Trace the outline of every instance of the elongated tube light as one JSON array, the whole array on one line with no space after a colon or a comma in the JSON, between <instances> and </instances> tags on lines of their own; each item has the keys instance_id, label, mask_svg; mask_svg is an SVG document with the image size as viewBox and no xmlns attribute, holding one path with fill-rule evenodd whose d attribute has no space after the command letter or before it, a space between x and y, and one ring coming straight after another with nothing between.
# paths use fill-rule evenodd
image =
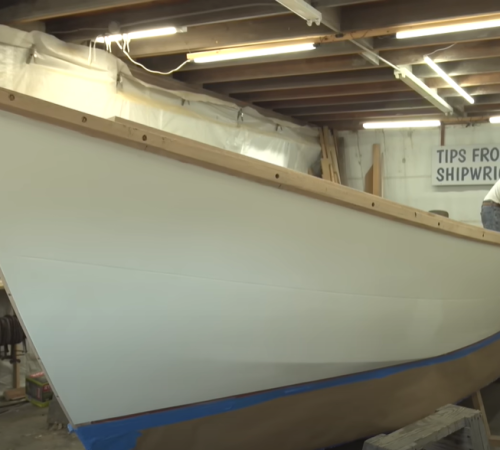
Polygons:
<instances>
[{"instance_id":1,"label":"elongated tube light","mask_svg":"<svg viewBox=\"0 0 500 450\"><path fill-rule=\"evenodd\" d=\"M425 62L458 93L468 101L469 103L474 104L474 99L462 88L442 69L430 58L427 56L425 56L424 59Z\"/></svg>"},{"instance_id":2,"label":"elongated tube light","mask_svg":"<svg viewBox=\"0 0 500 450\"><path fill-rule=\"evenodd\" d=\"M173 35L179 32L184 32L187 30L185 28L179 29L175 27L166 27L164 28L145 30L123 34L118 34L106 36L99 36L96 40L97 43L114 42L120 42L124 40L131 40L140 39Z\"/></svg>"},{"instance_id":3,"label":"elongated tube light","mask_svg":"<svg viewBox=\"0 0 500 450\"><path fill-rule=\"evenodd\" d=\"M207 63L246 58L281 54L298 52L314 50L316 47L314 43L300 43L302 44L284 45L272 47L266 46L255 46L238 48L234 48L188 54L187 59L195 62L196 63Z\"/></svg>"},{"instance_id":4,"label":"elongated tube light","mask_svg":"<svg viewBox=\"0 0 500 450\"><path fill-rule=\"evenodd\" d=\"M495 124L499 124L500 122L500 116L492 116L494 117L490 117L490 120L489 118L490 123Z\"/></svg>"},{"instance_id":5,"label":"elongated tube light","mask_svg":"<svg viewBox=\"0 0 500 450\"><path fill-rule=\"evenodd\" d=\"M438 120L417 120L413 121L397 121L377 122L373 122L363 123L363 129L386 129L409 128L439 127L442 123Z\"/></svg>"},{"instance_id":6,"label":"elongated tube light","mask_svg":"<svg viewBox=\"0 0 500 450\"><path fill-rule=\"evenodd\" d=\"M401 39L428 36L458 32L469 31L492 28L500 27L500 19L493 20L490 20L447 25L402 31L396 33L396 38Z\"/></svg>"}]
</instances>

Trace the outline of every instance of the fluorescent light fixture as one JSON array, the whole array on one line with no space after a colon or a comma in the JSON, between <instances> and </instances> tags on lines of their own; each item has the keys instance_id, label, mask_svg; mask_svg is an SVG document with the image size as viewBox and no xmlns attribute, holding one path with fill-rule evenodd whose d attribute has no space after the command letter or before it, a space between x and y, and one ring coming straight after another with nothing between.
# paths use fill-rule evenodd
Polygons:
<instances>
[{"instance_id":1,"label":"fluorescent light fixture","mask_svg":"<svg viewBox=\"0 0 500 450\"><path fill-rule=\"evenodd\" d=\"M424 56L424 61L442 78L456 91L470 103L474 105L474 99L462 88L428 56Z\"/></svg>"},{"instance_id":2,"label":"fluorescent light fixture","mask_svg":"<svg viewBox=\"0 0 500 450\"><path fill-rule=\"evenodd\" d=\"M396 33L396 38L402 39L427 36L459 32L493 28L500 27L500 19L496 19L494 20L490 20L474 22L455 24L446 25L434 27L401 31Z\"/></svg>"},{"instance_id":3,"label":"fluorescent light fixture","mask_svg":"<svg viewBox=\"0 0 500 450\"><path fill-rule=\"evenodd\" d=\"M368 129L384 129L391 128L389 129L406 128L416 128L433 127L437 127L441 126L441 122L438 120L416 120L414 121L399 121L377 122L373 122L363 123L363 128Z\"/></svg>"},{"instance_id":4,"label":"fluorescent light fixture","mask_svg":"<svg viewBox=\"0 0 500 450\"><path fill-rule=\"evenodd\" d=\"M499 124L500 122L500 116L493 116L495 117L490 117L489 121L491 122L489 123L495 124Z\"/></svg>"},{"instance_id":5,"label":"fluorescent light fixture","mask_svg":"<svg viewBox=\"0 0 500 450\"><path fill-rule=\"evenodd\" d=\"M173 35L179 32L185 32L186 28L179 29L175 27L166 27L164 28L145 30L123 34L118 34L106 36L99 36L96 40L97 43L113 42L120 42L125 40L129 40L140 39Z\"/></svg>"},{"instance_id":6,"label":"fluorescent light fixture","mask_svg":"<svg viewBox=\"0 0 500 450\"><path fill-rule=\"evenodd\" d=\"M275 0L279 3L306 21L310 27L314 22L316 25L320 25L323 17L321 12L312 6L304 0Z\"/></svg>"},{"instance_id":7,"label":"fluorescent light fixture","mask_svg":"<svg viewBox=\"0 0 500 450\"><path fill-rule=\"evenodd\" d=\"M425 83L412 73L411 67L400 67L400 69L395 72L395 77L402 81L426 99L442 112L446 114L450 114L454 112L453 108L441 97L437 94L436 90L429 88Z\"/></svg>"},{"instance_id":8,"label":"fluorescent light fixture","mask_svg":"<svg viewBox=\"0 0 500 450\"><path fill-rule=\"evenodd\" d=\"M286 45L271 47L262 45L258 46L225 49L205 52L193 53L187 55L187 59L195 62L196 63L206 63L230 60L255 57L281 54L298 52L314 50L316 47L314 43L300 43L302 44Z\"/></svg>"}]
</instances>

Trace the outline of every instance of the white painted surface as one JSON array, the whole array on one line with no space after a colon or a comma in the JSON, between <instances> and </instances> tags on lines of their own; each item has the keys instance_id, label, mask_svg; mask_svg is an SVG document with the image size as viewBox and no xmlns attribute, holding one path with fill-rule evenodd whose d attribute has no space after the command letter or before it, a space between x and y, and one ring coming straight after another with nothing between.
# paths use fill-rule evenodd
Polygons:
<instances>
[{"instance_id":1,"label":"white painted surface","mask_svg":"<svg viewBox=\"0 0 500 450\"><path fill-rule=\"evenodd\" d=\"M370 130L355 132L343 132L339 135L344 138L347 175L347 185L364 191L364 177L372 164L372 144L380 143L383 156L383 194L385 198L427 211L439 209L448 211L452 219L482 227L480 212L483 199L493 184L481 186L432 186L432 150L440 146L440 129L422 129L420 130ZM480 143L495 143L500 141L500 125L483 124L474 126L446 126L446 147L473 145Z\"/></svg>"},{"instance_id":2,"label":"white painted surface","mask_svg":"<svg viewBox=\"0 0 500 450\"><path fill-rule=\"evenodd\" d=\"M469 345L500 331L497 275L500 259L498 247L445 236L139 151L5 113L0 113L1 156L0 175L0 263L22 318L63 403L75 424L175 406L331 377L438 355Z\"/></svg>"}]
</instances>

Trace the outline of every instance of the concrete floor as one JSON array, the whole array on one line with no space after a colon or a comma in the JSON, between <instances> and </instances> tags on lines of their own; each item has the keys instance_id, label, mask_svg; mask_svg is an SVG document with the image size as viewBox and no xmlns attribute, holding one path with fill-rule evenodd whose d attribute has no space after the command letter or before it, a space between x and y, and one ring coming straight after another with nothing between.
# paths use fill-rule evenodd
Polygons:
<instances>
[{"instance_id":1,"label":"concrete floor","mask_svg":"<svg viewBox=\"0 0 500 450\"><path fill-rule=\"evenodd\" d=\"M60 431L48 431L47 418L48 409L35 407L28 403L25 403L14 407L4 408L0 408L0 449L5 450L84 450L83 446L78 439L75 434L69 434L66 428Z\"/></svg>"},{"instance_id":2,"label":"concrete floor","mask_svg":"<svg viewBox=\"0 0 500 450\"><path fill-rule=\"evenodd\" d=\"M0 406L0 450L85 450L75 434L69 434L66 429L59 431L49 431L47 425L47 417L48 409L37 408L28 403L4 409ZM500 435L500 383L496 382L483 390L483 398L490 423L492 434ZM336 450L362 450L363 441L359 441L343 446L337 447ZM470 402L464 401L463 406L471 407Z\"/></svg>"}]
</instances>

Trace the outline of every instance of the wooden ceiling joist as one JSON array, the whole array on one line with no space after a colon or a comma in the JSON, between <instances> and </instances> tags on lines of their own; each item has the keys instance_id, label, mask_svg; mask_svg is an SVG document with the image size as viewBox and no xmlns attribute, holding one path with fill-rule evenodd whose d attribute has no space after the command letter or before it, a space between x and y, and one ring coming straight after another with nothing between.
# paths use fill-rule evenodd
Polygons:
<instances>
[{"instance_id":1,"label":"wooden ceiling joist","mask_svg":"<svg viewBox=\"0 0 500 450\"><path fill-rule=\"evenodd\" d=\"M138 27L151 28L168 26L185 27L191 27L203 25L211 25L243 20L287 14L291 16L283 6L273 0L263 0L256 4L250 0L232 0L230 8L226 0L191 0L187 2L165 3L156 2L143 8L127 9L113 11L102 13L96 16L85 16L68 18L52 21L47 24L47 31L71 41L80 41L95 38L95 29L107 30L111 22L119 23L121 32L137 31ZM201 31L214 34L221 28L212 27ZM74 30L81 30L75 34Z\"/></svg>"},{"instance_id":2,"label":"wooden ceiling joist","mask_svg":"<svg viewBox=\"0 0 500 450\"><path fill-rule=\"evenodd\" d=\"M40 21L60 17L100 11L123 7L149 4L153 3L153 0L52 0L19 0L17 3L0 9L0 23L7 24L13 24Z\"/></svg>"},{"instance_id":3,"label":"wooden ceiling joist","mask_svg":"<svg viewBox=\"0 0 500 450\"><path fill-rule=\"evenodd\" d=\"M312 98L287 100L266 102L257 103L262 107L275 110L279 110L310 107L325 106L371 103L387 101L395 101L414 100L421 99L421 96L417 93L413 91L408 91L404 92L391 92L374 94L356 95L318 97Z\"/></svg>"},{"instance_id":4,"label":"wooden ceiling joist","mask_svg":"<svg viewBox=\"0 0 500 450\"><path fill-rule=\"evenodd\" d=\"M130 55L135 58L178 53L238 46L265 42L280 41L290 38L290 30L293 30L293 35L297 38L306 38L317 37L327 33L328 29L322 26L307 26L306 22L297 16L289 15L282 17L278 16L252 21L240 21L189 28L187 33L180 33L173 36L138 40L130 44Z\"/></svg>"},{"instance_id":5,"label":"wooden ceiling joist","mask_svg":"<svg viewBox=\"0 0 500 450\"><path fill-rule=\"evenodd\" d=\"M326 122L353 119L360 119L364 120L371 119L379 119L385 117L398 118L403 119L409 116L416 117L430 115L438 115L441 113L435 108L431 107L429 108L424 108L417 110L412 109L404 110L398 110L397 112L385 111L350 112L346 113L340 113L306 116L302 117L303 120L313 123L322 124Z\"/></svg>"},{"instance_id":6,"label":"wooden ceiling joist","mask_svg":"<svg viewBox=\"0 0 500 450\"><path fill-rule=\"evenodd\" d=\"M500 13L499 4L497 0L419 0L389 0L347 7L342 10L342 32L364 31L365 30L407 26L418 24L424 24L455 19L472 18L484 15Z\"/></svg>"},{"instance_id":7,"label":"wooden ceiling joist","mask_svg":"<svg viewBox=\"0 0 500 450\"><path fill-rule=\"evenodd\" d=\"M369 62L361 56L354 54L346 55L299 59L286 61L272 62L191 71L179 72L175 77L189 83L203 84L266 78L345 71L372 68L373 64ZM422 47L402 50L380 52L380 56L396 65L403 65L424 64L424 56L434 52L433 59L437 63L496 57L500 57L500 41L495 41L463 43L441 51L441 46ZM460 75L470 73L471 69L452 69L454 75ZM421 76L433 76L433 72L425 65ZM490 61L484 64L490 65ZM496 66L493 62L494 71ZM472 65L482 66L474 63Z\"/></svg>"},{"instance_id":8,"label":"wooden ceiling joist","mask_svg":"<svg viewBox=\"0 0 500 450\"><path fill-rule=\"evenodd\" d=\"M342 104L323 106L318 106L302 108L280 109L278 111L283 114L296 117L305 117L309 118L313 116L318 116L328 114L360 112L383 111L389 110L394 111L414 109L416 110L429 108L429 102L426 100L420 97L420 99L409 100L405 101L387 101L368 103Z\"/></svg>"},{"instance_id":9,"label":"wooden ceiling joist","mask_svg":"<svg viewBox=\"0 0 500 450\"><path fill-rule=\"evenodd\" d=\"M253 80L214 84L210 84L205 87L214 91L228 94L244 93L274 90L298 88L348 85L370 83L374 83L394 80L394 71L390 68L378 68L359 71L350 71L335 73L331 73L274 78L270 78L262 80Z\"/></svg>"},{"instance_id":10,"label":"wooden ceiling joist","mask_svg":"<svg viewBox=\"0 0 500 450\"><path fill-rule=\"evenodd\" d=\"M286 100L302 99L335 96L356 95L378 93L413 91L403 83L397 80L382 82L369 82L365 84L357 84L345 86L327 86L307 88L302 88L262 91L257 91L237 94L237 98L250 102L258 102Z\"/></svg>"}]
</instances>

